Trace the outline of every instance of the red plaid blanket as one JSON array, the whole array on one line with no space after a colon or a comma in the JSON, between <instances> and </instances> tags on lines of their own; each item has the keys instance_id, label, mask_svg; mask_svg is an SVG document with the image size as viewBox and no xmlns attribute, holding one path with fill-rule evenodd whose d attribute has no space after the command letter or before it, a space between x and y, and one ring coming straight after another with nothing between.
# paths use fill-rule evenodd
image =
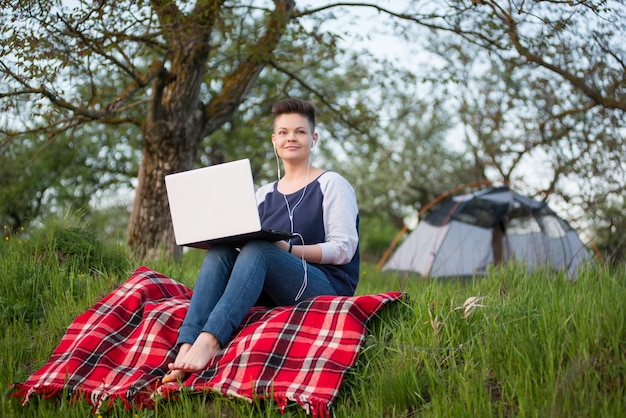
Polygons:
<instances>
[{"instance_id":1,"label":"red plaid blanket","mask_svg":"<svg viewBox=\"0 0 626 418\"><path fill-rule=\"evenodd\" d=\"M350 297L319 297L301 302L295 306L269 309L257 307L253 308L222 353L213 359L206 370L192 375L183 385L195 391L216 391L229 396L274 399L283 411L287 401L295 401L313 415L328 416L330 406L337 395L345 373L353 365L364 338L366 323L385 303L401 298L399 291L382 294ZM145 267L139 267L129 280L75 319L46 364L22 383L14 384L14 395L22 397L25 404L34 393L46 397L66 391L77 397L85 396L94 407L120 398L130 407L151 407L155 393L168 392L168 386L159 386L168 364L176 357L175 345L178 329L182 323L191 297L191 290L178 282Z\"/></svg>"}]
</instances>

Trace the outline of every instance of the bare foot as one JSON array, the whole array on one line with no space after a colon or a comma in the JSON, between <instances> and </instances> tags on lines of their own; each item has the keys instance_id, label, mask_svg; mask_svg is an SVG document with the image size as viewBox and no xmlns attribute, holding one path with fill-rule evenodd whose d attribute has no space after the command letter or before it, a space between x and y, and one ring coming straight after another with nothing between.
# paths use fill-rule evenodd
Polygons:
<instances>
[{"instance_id":1,"label":"bare foot","mask_svg":"<svg viewBox=\"0 0 626 418\"><path fill-rule=\"evenodd\" d=\"M182 356L179 354L173 364L168 365L171 371L192 372L202 370L205 368L213 357L220 353L221 347L219 340L213 335L207 332L202 332L193 344Z\"/></svg>"},{"instance_id":2,"label":"bare foot","mask_svg":"<svg viewBox=\"0 0 626 418\"><path fill-rule=\"evenodd\" d=\"M190 349L192 345L188 343L183 343L180 347L174 363L169 363L168 366L169 372L163 377L162 382L164 384L169 382L182 381L186 377L187 373L186 371L176 369L173 367L176 362L181 360L186 354Z\"/></svg>"}]
</instances>

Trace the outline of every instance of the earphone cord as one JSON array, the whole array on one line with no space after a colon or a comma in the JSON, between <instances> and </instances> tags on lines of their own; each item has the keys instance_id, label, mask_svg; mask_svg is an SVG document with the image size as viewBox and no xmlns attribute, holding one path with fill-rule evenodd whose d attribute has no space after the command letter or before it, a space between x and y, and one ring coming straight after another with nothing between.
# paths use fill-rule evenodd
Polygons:
<instances>
[{"instance_id":1,"label":"earphone cord","mask_svg":"<svg viewBox=\"0 0 626 418\"><path fill-rule=\"evenodd\" d=\"M282 194L285 201L290 221L290 226L292 235L294 233L293 228L293 218L294 212L296 208L302 201L305 195L308 185L308 177L309 175L310 163L307 168L307 171L305 179L305 186L302 193L300 197L292 209L291 209L288 201L286 195Z\"/></svg>"},{"instance_id":2,"label":"earphone cord","mask_svg":"<svg viewBox=\"0 0 626 418\"><path fill-rule=\"evenodd\" d=\"M297 301L301 298L308 284L308 274L307 263L303 255L302 255L301 259L304 273L303 280L301 287L296 295L294 300ZM297 235L300 239L302 243L303 246L304 244L304 240L302 236L298 233L294 234Z\"/></svg>"},{"instance_id":3,"label":"earphone cord","mask_svg":"<svg viewBox=\"0 0 626 418\"><path fill-rule=\"evenodd\" d=\"M309 162L306 173L305 182L305 186L302 193L300 197L296 203L293 208L291 208L287 199L286 195L283 194L287 209L290 222L290 230L291 234L298 236L300 239L303 246L305 244L304 239L302 235L298 233L294 233L293 215L296 208L302 201L305 195L308 185L308 181L310 166L310 160ZM298 301L302 296L308 284L308 277L307 264L303 254L301 254L301 258L304 274L302 286L298 292L295 297L295 301ZM280 167L279 158L275 148L274 150L276 156L277 170L277 181L280 181Z\"/></svg>"}]
</instances>

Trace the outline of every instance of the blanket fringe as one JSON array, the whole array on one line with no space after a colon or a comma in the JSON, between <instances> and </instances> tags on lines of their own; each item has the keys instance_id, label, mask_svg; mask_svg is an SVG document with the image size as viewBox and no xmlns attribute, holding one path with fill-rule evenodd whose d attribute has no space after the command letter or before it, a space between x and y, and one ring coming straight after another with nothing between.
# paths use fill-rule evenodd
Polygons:
<instances>
[{"instance_id":1,"label":"blanket fringe","mask_svg":"<svg viewBox=\"0 0 626 418\"><path fill-rule=\"evenodd\" d=\"M312 410L311 414L313 418L330 418L330 414L326 402L325 402L318 400L309 400L309 403L312 404Z\"/></svg>"},{"instance_id":2,"label":"blanket fringe","mask_svg":"<svg viewBox=\"0 0 626 418\"><path fill-rule=\"evenodd\" d=\"M10 395L15 398L20 398L20 405L24 406L31 400L33 396L37 396L43 399L49 399L67 393L70 404L84 400L93 407L92 411L97 414L100 410L113 407L114 403L119 400L123 403L124 407L127 411L135 407L141 409L154 407L154 400L151 396L152 392L140 392L136 394L130 399L122 394L116 394L100 393L96 395L90 394L86 391L79 388L69 391L66 387L55 385L47 385L36 387L30 387L17 383L12 383L11 388Z\"/></svg>"},{"instance_id":3,"label":"blanket fringe","mask_svg":"<svg viewBox=\"0 0 626 418\"><path fill-rule=\"evenodd\" d=\"M32 397L34 395L39 395L44 399L48 399L56 396L64 390L64 386L59 386L53 385L36 388L30 387L20 384L12 383L14 384L10 384L11 388L12 388L10 393L12 397L21 398L20 403L21 406L25 406Z\"/></svg>"},{"instance_id":4,"label":"blanket fringe","mask_svg":"<svg viewBox=\"0 0 626 418\"><path fill-rule=\"evenodd\" d=\"M274 400L278 407L282 415L284 413L287 406L288 402L287 396L283 393L274 393Z\"/></svg>"}]
</instances>

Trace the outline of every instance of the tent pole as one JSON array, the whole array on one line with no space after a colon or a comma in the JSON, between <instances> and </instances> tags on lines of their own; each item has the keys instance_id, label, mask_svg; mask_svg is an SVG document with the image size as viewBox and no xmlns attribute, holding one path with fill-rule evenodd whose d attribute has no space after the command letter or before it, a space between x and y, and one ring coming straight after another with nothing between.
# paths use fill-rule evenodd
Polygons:
<instances>
[{"instance_id":1,"label":"tent pole","mask_svg":"<svg viewBox=\"0 0 626 418\"><path fill-rule=\"evenodd\" d=\"M408 230L408 226L404 225L402 229L398 232L385 251L376 266L377 271L379 271L391 252L394 248L397 243L406 232Z\"/></svg>"}]
</instances>

